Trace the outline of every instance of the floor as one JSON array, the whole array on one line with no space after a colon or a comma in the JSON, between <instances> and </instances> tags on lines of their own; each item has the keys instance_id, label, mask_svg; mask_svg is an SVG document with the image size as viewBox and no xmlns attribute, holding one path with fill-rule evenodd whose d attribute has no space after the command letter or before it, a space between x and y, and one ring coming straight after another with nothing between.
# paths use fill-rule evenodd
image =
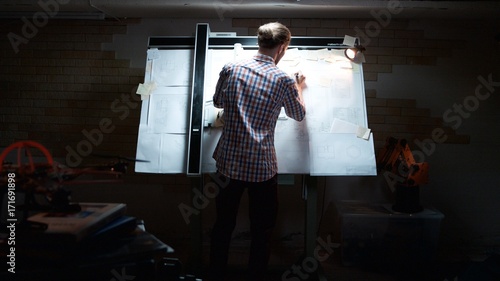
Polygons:
<instances>
[{"instance_id":1,"label":"floor","mask_svg":"<svg viewBox=\"0 0 500 281\"><path fill-rule=\"evenodd\" d=\"M290 274L292 267L271 266L267 281L300 281L304 280L315 281L419 281L500 281L500 256L496 255L482 262L442 262L431 264L425 267L416 267L413 265L388 265L384 268L376 267L343 266L340 261L334 258L321 263L319 274L308 272L304 270L297 275ZM227 281L247 281L244 272L244 267L232 266L229 271Z\"/></svg>"},{"instance_id":2,"label":"floor","mask_svg":"<svg viewBox=\"0 0 500 281\"><path fill-rule=\"evenodd\" d=\"M335 251L326 259L318 264L315 259L301 259L303 248L295 247L281 243L276 243L273 247L270 265L268 281L300 281L304 280L325 281L444 281L466 280L464 279L456 279L468 264L462 261L453 260L429 262L409 262L389 261L378 259L372 260L368 259L362 264L352 263L348 265L342 256L340 248ZM227 281L246 281L245 274L248 245L246 241L233 243L230 253L230 261ZM206 255L208 251L206 244L203 251L203 263L205 267L208 262ZM326 253L322 253L318 256L326 257ZM203 275L195 277L202 279ZM471 279L475 281L480 279Z\"/></svg>"},{"instance_id":3,"label":"floor","mask_svg":"<svg viewBox=\"0 0 500 281\"><path fill-rule=\"evenodd\" d=\"M288 267L284 266L271 266L267 281L302 281L300 280L328 281L332 280L339 281L446 281L444 280L454 281L456 276L453 272L457 272L458 264L455 269L451 268L443 269L445 268L430 267L425 269L408 266L406 267L400 265L392 267L380 268L352 266L343 266L340 261L335 258L323 262L318 268L318 273L311 271L313 263L310 263L310 268L302 268L299 261L298 267L292 267L293 264ZM238 266L232 266L229 271L227 280L234 281L247 281L245 278L245 268ZM296 275L292 273L295 268Z\"/></svg>"}]
</instances>

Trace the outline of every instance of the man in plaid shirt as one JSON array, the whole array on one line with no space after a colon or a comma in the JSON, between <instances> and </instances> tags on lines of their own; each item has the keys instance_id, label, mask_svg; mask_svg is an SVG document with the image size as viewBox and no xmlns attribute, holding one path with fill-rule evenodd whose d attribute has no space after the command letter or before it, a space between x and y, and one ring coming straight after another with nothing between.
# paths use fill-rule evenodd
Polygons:
<instances>
[{"instance_id":1,"label":"man in plaid shirt","mask_svg":"<svg viewBox=\"0 0 500 281\"><path fill-rule=\"evenodd\" d=\"M222 134L213 155L219 175L227 185L221 187L216 199L217 218L212 232L209 276L212 281L224 280L228 257L228 252L232 234L235 226L240 199L245 189L247 189L249 198L250 231L252 240L249 259L249 268L250 280L259 281L264 280L269 258L271 233L275 225L278 207L277 188L277 159L274 144L274 135L276 123L282 107L290 118L300 121L305 117L305 107L302 96L302 87L305 77L298 73L292 78L276 66L285 53L290 42L291 34L287 27L277 22L259 26L258 35L259 50L252 59L226 64L221 71L213 100L215 107L223 109L224 126Z\"/></svg>"}]
</instances>

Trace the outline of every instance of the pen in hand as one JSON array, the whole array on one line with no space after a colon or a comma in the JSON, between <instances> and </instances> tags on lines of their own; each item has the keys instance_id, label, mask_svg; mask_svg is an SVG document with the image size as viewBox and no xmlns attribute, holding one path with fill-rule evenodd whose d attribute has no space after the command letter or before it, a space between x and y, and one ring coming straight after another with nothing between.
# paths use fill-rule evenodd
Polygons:
<instances>
[{"instance_id":1,"label":"pen in hand","mask_svg":"<svg viewBox=\"0 0 500 281\"><path fill-rule=\"evenodd\" d=\"M297 72L294 74L296 82L299 84L300 84L305 80L305 76L299 71L300 72Z\"/></svg>"}]
</instances>

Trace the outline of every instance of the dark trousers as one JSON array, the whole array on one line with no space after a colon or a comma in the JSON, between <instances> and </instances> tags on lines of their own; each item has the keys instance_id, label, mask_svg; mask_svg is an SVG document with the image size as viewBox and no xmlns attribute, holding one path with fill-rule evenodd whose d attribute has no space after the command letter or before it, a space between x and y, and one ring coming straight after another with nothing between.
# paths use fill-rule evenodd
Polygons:
<instances>
[{"instance_id":1,"label":"dark trousers","mask_svg":"<svg viewBox=\"0 0 500 281\"><path fill-rule=\"evenodd\" d=\"M224 186L220 186L219 192L216 198L216 213L217 217L211 235L209 274L209 280L214 281L224 280L226 272L228 260L228 253L232 234L236 224L237 215L242 195L245 189L247 189L249 200L249 214L250 222L251 242L248 267L250 280L261 281L266 273L270 254L270 242L272 231L275 226L278 208L277 184L277 175L269 180L262 182L247 182L236 180L226 180Z\"/></svg>"}]
</instances>

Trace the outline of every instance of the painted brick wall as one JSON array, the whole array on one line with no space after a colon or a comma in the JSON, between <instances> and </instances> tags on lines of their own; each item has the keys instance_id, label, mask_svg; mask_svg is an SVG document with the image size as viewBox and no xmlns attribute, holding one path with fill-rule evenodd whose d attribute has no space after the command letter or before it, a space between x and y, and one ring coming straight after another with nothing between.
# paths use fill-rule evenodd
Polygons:
<instances>
[{"instance_id":1,"label":"painted brick wall","mask_svg":"<svg viewBox=\"0 0 500 281\"><path fill-rule=\"evenodd\" d=\"M51 20L44 26L29 25L20 20L5 20L0 23L5 31L0 38L1 63L0 68L0 87L2 94L2 102L0 106L1 129L0 146L4 147L16 141L25 140L35 140L47 147L55 157L66 159L67 154L71 155L67 164L76 164L84 161L89 154L103 152L131 156L135 155L136 137L140 111L134 88L143 81L144 69L130 69L128 60L116 59L114 51L102 51L102 43L113 41L113 35L125 33L131 21L109 21Z\"/></svg>"}]
</instances>

